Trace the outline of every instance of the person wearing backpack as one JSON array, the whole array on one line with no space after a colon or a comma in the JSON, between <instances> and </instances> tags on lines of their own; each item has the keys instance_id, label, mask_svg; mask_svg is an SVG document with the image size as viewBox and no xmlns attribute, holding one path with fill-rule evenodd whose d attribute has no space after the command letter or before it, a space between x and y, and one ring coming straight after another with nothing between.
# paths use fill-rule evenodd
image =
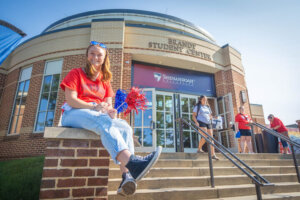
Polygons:
<instances>
[{"instance_id":1,"label":"person wearing backpack","mask_svg":"<svg viewBox=\"0 0 300 200\"><path fill-rule=\"evenodd\" d=\"M193 110L193 114L192 118L196 125L213 137L212 122L212 112L208 103L207 98L206 96L202 95L201 95L198 102L194 108ZM202 149L203 145L205 144L206 140L202 137L200 141L199 142L198 150L197 151L198 153L202 153L204 152ZM211 145L211 148L212 158L216 160L220 160L219 159L215 154L214 146L213 148Z\"/></svg>"}]
</instances>

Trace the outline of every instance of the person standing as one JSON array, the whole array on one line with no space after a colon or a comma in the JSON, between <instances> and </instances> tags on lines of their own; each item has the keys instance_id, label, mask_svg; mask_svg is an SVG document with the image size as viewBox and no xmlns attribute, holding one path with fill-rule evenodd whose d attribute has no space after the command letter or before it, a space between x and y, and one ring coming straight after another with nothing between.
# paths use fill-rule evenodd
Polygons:
<instances>
[{"instance_id":1,"label":"person standing","mask_svg":"<svg viewBox=\"0 0 300 200\"><path fill-rule=\"evenodd\" d=\"M274 130L287 137L289 137L288 133L288 129L285 127L283 123L279 118L273 116L275 115L271 114L268 116L268 120L270 121L271 128ZM280 140L281 142L283 147L284 153L285 154L287 154L288 150L288 145L286 141L281 139Z\"/></svg>"},{"instance_id":2,"label":"person standing","mask_svg":"<svg viewBox=\"0 0 300 200\"><path fill-rule=\"evenodd\" d=\"M240 131L242 153L246 153L245 149L247 144L248 151L249 149L249 153L253 153L251 133L251 127L246 125L252 122L252 120L249 115L245 114L244 106L240 106L239 108L239 112L236 116L235 118L236 126L236 132ZM246 144L245 146L245 142Z\"/></svg>"},{"instance_id":3,"label":"person standing","mask_svg":"<svg viewBox=\"0 0 300 200\"><path fill-rule=\"evenodd\" d=\"M201 95L198 102L194 108L193 110L193 114L192 118L196 125L200 127L211 136L213 137L212 122L212 112L208 103L207 98L206 96L202 95ZM205 152L202 149L203 145L205 144L206 140L202 137L200 141L199 142L198 151L196 152L201 153ZM212 159L218 160L220 159L215 155L215 150L213 146L211 146Z\"/></svg>"}]
</instances>

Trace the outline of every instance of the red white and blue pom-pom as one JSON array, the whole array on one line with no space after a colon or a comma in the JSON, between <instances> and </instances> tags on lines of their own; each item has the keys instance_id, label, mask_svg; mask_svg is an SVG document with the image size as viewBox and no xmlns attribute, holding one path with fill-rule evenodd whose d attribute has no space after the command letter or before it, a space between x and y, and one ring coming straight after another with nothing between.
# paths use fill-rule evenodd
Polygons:
<instances>
[{"instance_id":1,"label":"red white and blue pom-pom","mask_svg":"<svg viewBox=\"0 0 300 200\"><path fill-rule=\"evenodd\" d=\"M124 114L125 116L131 112L133 110L135 110L137 114L139 109L143 110L148 107L146 106L147 100L144 93L141 91L143 90L136 87L132 87L129 93L127 95L124 90L121 90L119 89L116 94L115 105L116 110L117 108L118 113L121 112L123 112L125 110ZM126 99L125 97L126 94Z\"/></svg>"}]
</instances>

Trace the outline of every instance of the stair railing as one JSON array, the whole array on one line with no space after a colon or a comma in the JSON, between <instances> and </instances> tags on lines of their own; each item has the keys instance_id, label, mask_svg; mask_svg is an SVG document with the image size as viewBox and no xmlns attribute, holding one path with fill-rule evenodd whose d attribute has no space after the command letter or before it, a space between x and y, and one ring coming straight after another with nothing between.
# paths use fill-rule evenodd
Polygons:
<instances>
[{"instance_id":1,"label":"stair railing","mask_svg":"<svg viewBox=\"0 0 300 200\"><path fill-rule=\"evenodd\" d=\"M257 123L251 123L248 125L252 126L252 130L254 125L264 130L270 134L271 134L276 137L281 138L279 139L284 140L289 143L291 147L292 155L294 163L297 176L298 180L299 184L300 182L300 177L298 163L297 161L295 152L294 147L295 146L299 148L300 148L300 144L297 143L291 140L290 138L283 135L277 132L272 129L268 128L265 126L261 124Z\"/></svg>"},{"instance_id":2,"label":"stair railing","mask_svg":"<svg viewBox=\"0 0 300 200\"><path fill-rule=\"evenodd\" d=\"M213 168L211 152L210 149L211 149L211 145L216 149L226 158L230 161L239 169L250 178L255 185L257 198L258 200L262 200L261 186L274 186L274 184L270 182L263 177L244 162L229 150L225 147L218 141L211 136L205 131L201 128L197 126L194 122L188 119L178 118L177 121L179 122L180 128L180 136L179 134L180 142L180 150L183 151L183 124L185 124L190 127L198 134L206 140L208 148L208 154L210 173L211 183L211 187L215 187L214 182ZM234 158L239 162L237 162L232 159ZM250 174L251 171L254 175ZM231 158L230 156L234 157L233 158Z\"/></svg>"}]
</instances>

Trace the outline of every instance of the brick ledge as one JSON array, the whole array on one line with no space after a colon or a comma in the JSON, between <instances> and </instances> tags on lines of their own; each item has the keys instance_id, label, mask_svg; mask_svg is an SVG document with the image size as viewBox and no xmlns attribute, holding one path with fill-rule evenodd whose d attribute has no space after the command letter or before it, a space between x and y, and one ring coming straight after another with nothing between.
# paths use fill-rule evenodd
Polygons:
<instances>
[{"instance_id":1,"label":"brick ledge","mask_svg":"<svg viewBox=\"0 0 300 200\"><path fill-rule=\"evenodd\" d=\"M77 139L96 140L100 140L100 136L93 132L85 129L76 128L60 127L46 127L45 130L44 134L44 138L55 139Z\"/></svg>"}]
</instances>

